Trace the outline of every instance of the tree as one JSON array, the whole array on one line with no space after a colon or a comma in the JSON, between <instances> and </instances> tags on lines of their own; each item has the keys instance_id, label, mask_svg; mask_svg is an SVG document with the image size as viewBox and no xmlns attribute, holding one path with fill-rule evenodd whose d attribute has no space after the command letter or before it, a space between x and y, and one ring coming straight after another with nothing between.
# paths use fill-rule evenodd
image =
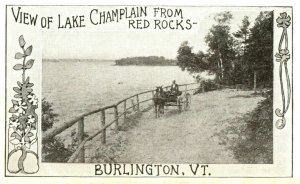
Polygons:
<instances>
[{"instance_id":1,"label":"tree","mask_svg":"<svg viewBox=\"0 0 300 184\"><path fill-rule=\"evenodd\" d=\"M177 52L178 53L177 58L178 64L180 68L184 71L185 70L189 71L191 73L197 73L202 72L207 69L208 69L208 63L207 65L206 54L205 56L204 52L200 51L196 54L192 52L192 47L190 47L188 42L186 41L184 41L180 46Z\"/></svg>"},{"instance_id":2,"label":"tree","mask_svg":"<svg viewBox=\"0 0 300 184\"><path fill-rule=\"evenodd\" d=\"M250 25L249 18L248 16L244 16L244 19L242 21L242 25L241 25L239 30L237 32L233 33L234 37L242 41L240 41L242 52L241 54L244 55L245 53L245 47L247 43L247 39L249 38L250 32L249 27Z\"/></svg>"},{"instance_id":3,"label":"tree","mask_svg":"<svg viewBox=\"0 0 300 184\"><path fill-rule=\"evenodd\" d=\"M219 13L214 16L214 20L219 24L229 24L231 19L233 18L232 14L228 11L223 12Z\"/></svg>"},{"instance_id":4,"label":"tree","mask_svg":"<svg viewBox=\"0 0 300 184\"><path fill-rule=\"evenodd\" d=\"M248 40L250 35L250 31L249 27L250 25L249 18L248 16L244 16L241 26L239 26L240 28L237 32L233 33L233 36L236 38L234 46L237 54L237 59L235 65L235 67L233 73L233 78L235 79L235 83L244 83L247 81L247 77L248 77L247 71L249 67L248 65L249 63L246 59L245 57L246 47L248 44Z\"/></svg>"},{"instance_id":5,"label":"tree","mask_svg":"<svg viewBox=\"0 0 300 184\"><path fill-rule=\"evenodd\" d=\"M232 14L229 12L223 12L218 14L217 14L214 19L217 23L217 25L213 25L209 32L205 38L205 41L209 47L208 51L209 55L210 68L213 69L217 76L220 81L220 82L224 82L228 83L231 75L230 72L233 66L233 59L235 56L235 52L233 47L234 43L234 40L230 33L230 28L229 24L231 19L232 19Z\"/></svg>"},{"instance_id":6,"label":"tree","mask_svg":"<svg viewBox=\"0 0 300 184\"><path fill-rule=\"evenodd\" d=\"M273 12L261 12L255 21L254 26L250 29L251 33L248 40L248 44L246 47L245 59L248 63L247 64L248 68L247 72L249 76L253 78L253 84L256 89L256 83L264 87L268 86L271 87L273 79Z\"/></svg>"},{"instance_id":7,"label":"tree","mask_svg":"<svg viewBox=\"0 0 300 184\"><path fill-rule=\"evenodd\" d=\"M229 85L241 83L256 86L255 84L272 87L273 71L273 31L273 12L261 12L255 21L254 25L251 29L249 19L246 15L242 21L240 28L237 32L231 34L230 29L230 21L233 15L229 12L222 12L215 15L214 19L216 24L211 27L205 39L205 41L209 48L206 53L199 51L197 54L193 53L192 48L187 41L182 43L179 48L177 58L178 64L182 70L186 70L192 73L207 71L215 74L219 82Z\"/></svg>"}]
</instances>

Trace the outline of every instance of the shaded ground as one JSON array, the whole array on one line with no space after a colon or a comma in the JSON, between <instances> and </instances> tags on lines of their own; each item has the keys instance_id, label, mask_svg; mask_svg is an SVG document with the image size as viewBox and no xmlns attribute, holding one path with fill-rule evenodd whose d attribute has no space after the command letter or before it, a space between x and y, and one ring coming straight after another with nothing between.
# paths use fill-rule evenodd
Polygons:
<instances>
[{"instance_id":1,"label":"shaded ground","mask_svg":"<svg viewBox=\"0 0 300 184\"><path fill-rule=\"evenodd\" d=\"M260 100L265 99L260 96L252 96L250 91L238 91L226 89L227 90L209 92L192 96L192 106L190 110L181 113L174 107L169 107L161 118L156 119L153 110L139 114L125 125L123 125L120 132L111 136L107 146L100 146L91 162L95 161L137 163L228 163L232 164L236 163L247 162L236 158L232 147L235 139L247 139L247 137L240 137L243 133L235 131L230 131L230 129L239 130L243 123L239 123L236 119L254 110Z\"/></svg>"},{"instance_id":2,"label":"shaded ground","mask_svg":"<svg viewBox=\"0 0 300 184\"><path fill-rule=\"evenodd\" d=\"M230 122L230 126L215 135L219 136L223 143L229 147L234 152L234 156L238 159L240 163L253 164L273 164L273 101L272 90L270 94L265 95L267 98L259 103L257 107L251 112L246 114L242 117L238 117L234 119ZM235 135L233 140L227 135Z\"/></svg>"}]
</instances>

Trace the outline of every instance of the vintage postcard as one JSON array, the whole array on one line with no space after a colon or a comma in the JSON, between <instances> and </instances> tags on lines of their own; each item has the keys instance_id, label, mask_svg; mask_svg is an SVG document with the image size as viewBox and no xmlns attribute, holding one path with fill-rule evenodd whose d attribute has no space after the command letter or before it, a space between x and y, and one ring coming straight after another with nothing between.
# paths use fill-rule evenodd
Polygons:
<instances>
[{"instance_id":1,"label":"vintage postcard","mask_svg":"<svg viewBox=\"0 0 300 184\"><path fill-rule=\"evenodd\" d=\"M293 176L293 9L289 6L264 7L258 6L198 6L124 5L112 6L90 5L83 6L51 5L6 5L6 99L5 136L5 177L57 177L138 178L288 178Z\"/></svg>"}]
</instances>

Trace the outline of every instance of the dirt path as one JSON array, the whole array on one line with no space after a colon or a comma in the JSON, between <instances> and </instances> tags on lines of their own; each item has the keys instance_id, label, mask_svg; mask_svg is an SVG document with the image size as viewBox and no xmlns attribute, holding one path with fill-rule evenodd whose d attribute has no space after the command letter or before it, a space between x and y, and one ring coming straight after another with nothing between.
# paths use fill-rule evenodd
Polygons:
<instances>
[{"instance_id":1,"label":"dirt path","mask_svg":"<svg viewBox=\"0 0 300 184\"><path fill-rule=\"evenodd\" d=\"M169 108L164 116L158 119L154 119L154 113L152 110L143 114L136 126L126 131L126 145L123 145L125 148L116 162L137 163L228 163L233 164L238 162L234 157L232 151L227 148L224 144L220 142L219 133L229 126L231 120L248 112L252 111L263 98L252 96L250 91L237 91L228 89L220 91L214 91L192 96L192 105L190 110L181 113L174 107ZM228 135L234 137L234 135Z\"/></svg>"}]
</instances>

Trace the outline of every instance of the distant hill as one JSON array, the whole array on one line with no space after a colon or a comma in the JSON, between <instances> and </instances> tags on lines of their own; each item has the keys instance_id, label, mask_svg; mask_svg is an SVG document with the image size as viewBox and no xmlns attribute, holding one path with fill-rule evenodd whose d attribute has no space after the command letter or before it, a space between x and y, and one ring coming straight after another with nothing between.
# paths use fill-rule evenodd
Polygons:
<instances>
[{"instance_id":1,"label":"distant hill","mask_svg":"<svg viewBox=\"0 0 300 184\"><path fill-rule=\"evenodd\" d=\"M115 61L116 65L126 66L127 65L134 65L159 66L172 66L177 65L177 60L167 59L162 56L149 56L147 57L129 57L120 59Z\"/></svg>"}]
</instances>

